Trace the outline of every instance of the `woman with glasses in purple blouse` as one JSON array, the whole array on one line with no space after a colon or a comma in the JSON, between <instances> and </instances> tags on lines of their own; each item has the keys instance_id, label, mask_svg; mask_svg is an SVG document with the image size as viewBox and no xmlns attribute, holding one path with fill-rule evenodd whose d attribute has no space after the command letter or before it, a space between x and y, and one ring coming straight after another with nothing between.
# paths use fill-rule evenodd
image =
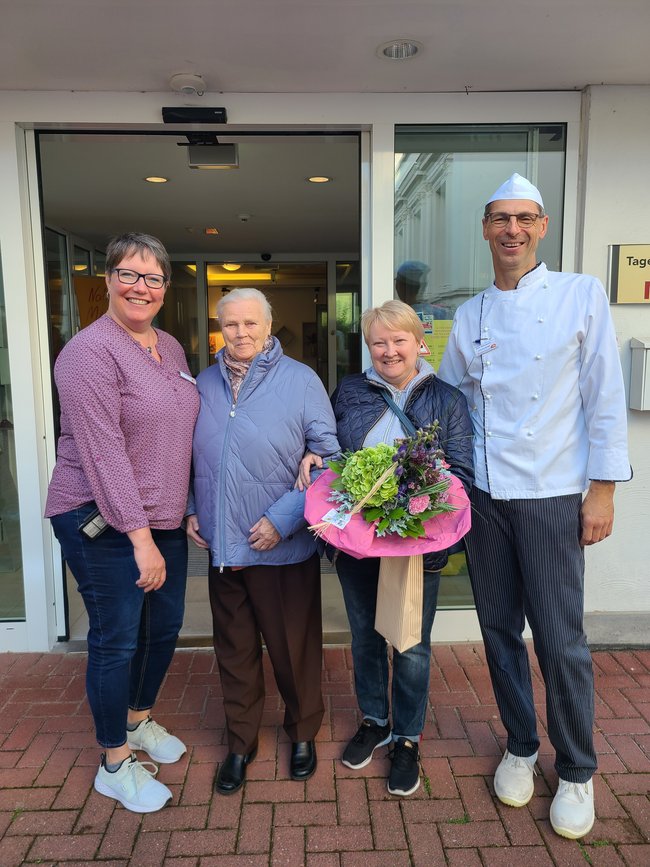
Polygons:
<instances>
[{"instance_id":1,"label":"woman with glasses in purple blouse","mask_svg":"<svg viewBox=\"0 0 650 867\"><path fill-rule=\"evenodd\" d=\"M112 240L106 252L107 313L74 336L60 353L53 370L61 404L61 427L56 464L49 488L46 511L84 601L89 620L86 688L102 754L94 785L97 792L120 801L127 809L141 813L159 810L171 797L170 789L155 779L156 765L138 761L132 750L142 750L156 762L173 763L187 751L183 743L151 718L152 708L173 655L183 617L187 564L187 542L182 523L188 494L192 437L200 400L181 345L169 334L151 326L162 305L172 272L169 258L161 242L153 236L129 233Z\"/></svg>"}]
</instances>

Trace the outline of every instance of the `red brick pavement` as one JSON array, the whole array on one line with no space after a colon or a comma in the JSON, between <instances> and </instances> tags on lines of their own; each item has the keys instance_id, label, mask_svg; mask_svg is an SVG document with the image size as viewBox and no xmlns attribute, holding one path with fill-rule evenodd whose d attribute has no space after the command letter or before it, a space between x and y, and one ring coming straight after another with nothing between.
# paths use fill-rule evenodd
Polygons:
<instances>
[{"instance_id":1,"label":"red brick pavement","mask_svg":"<svg viewBox=\"0 0 650 867\"><path fill-rule=\"evenodd\" d=\"M0 654L0 867L37 864L47 867L81 867L92 864L116 867L397 867L509 867L547 865L650 865L650 651L595 652L594 657L597 694L596 742L599 755L595 827L584 841L574 842L556 837L547 821L550 800L557 781L540 707L541 750L534 799L520 810L504 807L493 796L492 775L504 745L504 733L496 711L481 645L434 646L429 710L422 747L424 783L411 799L393 799L386 790L387 759L381 755L361 772L351 772L337 760L357 724L349 648L327 648L323 673L326 714L318 740L319 767L314 777L304 784L289 780L287 739L281 728L282 708L271 672L267 666L268 695L258 755L242 791L231 797L212 796L212 781L217 764L227 753L219 679L211 651L177 651L160 697L155 717L187 742L189 752L177 765L161 765L159 776L173 791L174 802L159 813L142 816L131 813L91 789L98 756L83 688L85 654ZM535 694L542 696L540 672L535 668Z\"/></svg>"}]
</instances>

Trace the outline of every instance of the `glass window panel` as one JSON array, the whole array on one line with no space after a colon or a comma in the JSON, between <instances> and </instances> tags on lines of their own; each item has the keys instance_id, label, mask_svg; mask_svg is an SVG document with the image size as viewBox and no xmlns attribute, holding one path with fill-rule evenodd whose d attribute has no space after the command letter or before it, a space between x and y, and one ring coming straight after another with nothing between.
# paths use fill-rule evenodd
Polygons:
<instances>
[{"instance_id":1,"label":"glass window panel","mask_svg":"<svg viewBox=\"0 0 650 867\"><path fill-rule=\"evenodd\" d=\"M540 254L551 270L559 270L561 262L561 235L566 133L564 124L551 125L485 126L481 125L445 126L397 126L396 131L395 220L395 260L397 280L405 263L406 279L396 284L396 294L402 292L407 303L436 320L450 318L461 303L491 284L493 276L489 248L483 239L481 221L485 202L499 185L515 171L526 176L541 189L550 219L549 233L540 245Z\"/></svg>"},{"instance_id":2,"label":"glass window panel","mask_svg":"<svg viewBox=\"0 0 650 867\"><path fill-rule=\"evenodd\" d=\"M76 324L73 320L68 264L66 248L66 239L64 235L53 230L45 228L45 244L47 283L47 296L49 311L51 358L53 363L66 342L72 337L76 329Z\"/></svg>"},{"instance_id":3,"label":"glass window panel","mask_svg":"<svg viewBox=\"0 0 650 867\"><path fill-rule=\"evenodd\" d=\"M84 248L74 245L73 248L73 271L75 275L86 276L91 276L91 261L90 251Z\"/></svg>"},{"instance_id":4,"label":"glass window panel","mask_svg":"<svg viewBox=\"0 0 650 867\"><path fill-rule=\"evenodd\" d=\"M539 254L551 270L560 270L561 257L566 129L563 124L520 124L516 125L424 125L395 127L395 295L413 307L423 321L430 362L437 367L444 352L454 313L458 306L490 285L494 279L489 248L482 235L482 219L485 202L505 179L515 171L528 178L540 188L550 220L548 236L540 243ZM439 608L473 607L473 602L464 554L454 554L443 572L439 596Z\"/></svg>"},{"instance_id":5,"label":"glass window panel","mask_svg":"<svg viewBox=\"0 0 650 867\"><path fill-rule=\"evenodd\" d=\"M25 620L25 609L16 469L12 400L9 365L9 353L2 268L0 262L0 620L5 621Z\"/></svg>"},{"instance_id":6,"label":"glass window panel","mask_svg":"<svg viewBox=\"0 0 650 867\"><path fill-rule=\"evenodd\" d=\"M172 334L179 342L184 350L192 376L198 375L200 369L199 350L198 317L196 263L172 262L171 282L165 293L165 302L153 324Z\"/></svg>"},{"instance_id":7,"label":"glass window panel","mask_svg":"<svg viewBox=\"0 0 650 867\"><path fill-rule=\"evenodd\" d=\"M361 372L360 285L360 267L358 262L336 262L336 334L337 384L348 374Z\"/></svg>"},{"instance_id":8,"label":"glass window panel","mask_svg":"<svg viewBox=\"0 0 650 867\"><path fill-rule=\"evenodd\" d=\"M105 253L95 250L93 255L94 269L94 274L97 276L105 276L106 261L106 257Z\"/></svg>"}]
</instances>

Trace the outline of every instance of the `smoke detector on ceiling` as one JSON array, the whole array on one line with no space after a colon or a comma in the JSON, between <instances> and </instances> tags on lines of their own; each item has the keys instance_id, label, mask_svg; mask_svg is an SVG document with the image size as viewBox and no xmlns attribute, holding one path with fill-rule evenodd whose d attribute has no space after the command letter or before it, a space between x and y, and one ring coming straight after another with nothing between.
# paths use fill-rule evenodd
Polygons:
<instances>
[{"instance_id":1,"label":"smoke detector on ceiling","mask_svg":"<svg viewBox=\"0 0 650 867\"><path fill-rule=\"evenodd\" d=\"M172 90L188 95L192 95L203 96L206 89L206 83L201 75L189 73L179 73L172 76L168 82Z\"/></svg>"}]
</instances>

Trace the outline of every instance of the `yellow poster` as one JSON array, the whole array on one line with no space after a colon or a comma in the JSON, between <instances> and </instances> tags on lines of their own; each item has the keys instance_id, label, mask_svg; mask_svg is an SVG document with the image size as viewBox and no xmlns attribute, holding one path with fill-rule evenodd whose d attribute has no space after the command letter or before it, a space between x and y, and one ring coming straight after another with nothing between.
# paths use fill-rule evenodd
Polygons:
<instances>
[{"instance_id":1,"label":"yellow poster","mask_svg":"<svg viewBox=\"0 0 650 867\"><path fill-rule=\"evenodd\" d=\"M650 303L650 245L614 245L610 247L610 303Z\"/></svg>"},{"instance_id":2,"label":"yellow poster","mask_svg":"<svg viewBox=\"0 0 650 867\"><path fill-rule=\"evenodd\" d=\"M451 330L453 319L446 320L436 319L431 315L423 313L417 313L424 326L424 338L423 342L425 346L421 344L420 351L420 355L424 356L430 362L436 371L439 367L448 339Z\"/></svg>"}]
</instances>

